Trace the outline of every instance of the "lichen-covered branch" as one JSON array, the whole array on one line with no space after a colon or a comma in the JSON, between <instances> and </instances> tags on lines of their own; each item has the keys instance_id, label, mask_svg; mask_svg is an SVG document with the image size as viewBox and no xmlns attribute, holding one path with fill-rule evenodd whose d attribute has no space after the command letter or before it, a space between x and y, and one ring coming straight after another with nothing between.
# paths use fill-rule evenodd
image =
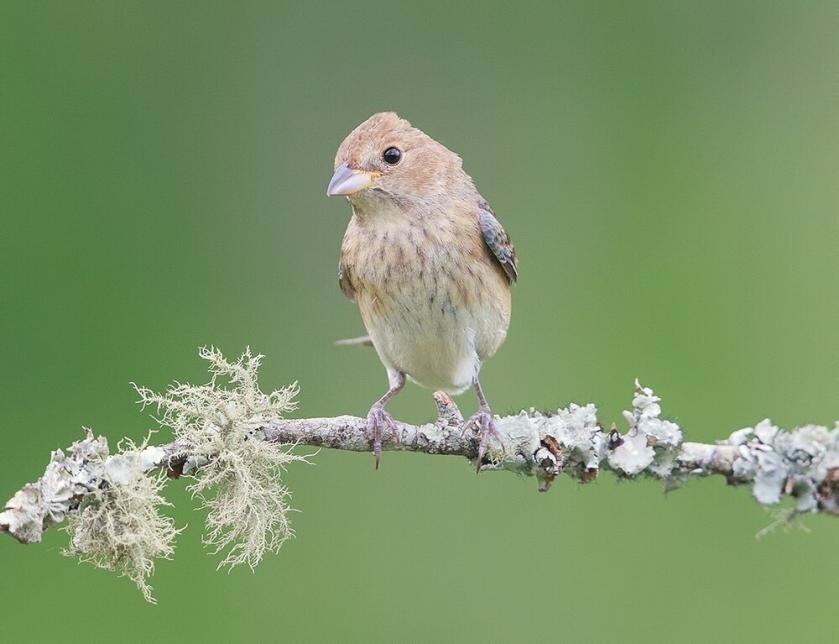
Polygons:
<instances>
[{"instance_id":1,"label":"lichen-covered branch","mask_svg":"<svg viewBox=\"0 0 839 644\"><path fill-rule=\"evenodd\" d=\"M821 511L839 515L839 429L808 425L786 433L764 419L753 428L740 429L714 445L684 441L679 425L661 418L660 399L649 389L637 383L631 411L623 412L630 428L622 435L615 428L605 432L598 421L594 405L571 405L549 414L531 410L496 419L503 442L490 445L480 471L507 470L537 477L540 492L548 490L556 476L563 473L584 483L592 481L602 469L622 478L655 477L674 487L692 476L721 475L731 484L751 484L755 499L766 506L779 502L783 496L794 497L797 512ZM473 461L477 456L478 436L462 426L462 417L446 394L436 393L439 415L437 423L416 426L397 422L397 434L388 436L384 448L464 457ZM294 441L309 445L356 451L370 451L365 419L348 417L275 420L263 429L265 440L282 444Z\"/></svg>"},{"instance_id":2,"label":"lichen-covered branch","mask_svg":"<svg viewBox=\"0 0 839 644\"><path fill-rule=\"evenodd\" d=\"M357 451L371 450L365 419L354 417L288 419L283 416L294 408L295 385L263 394L256 380L261 358L247 351L233 363L211 348L200 352L210 365L211 379L206 385L174 385L164 395L137 387L141 404L158 409L158 423L172 432L172 441L156 445L127 443L111 454L106 439L90 432L67 451L55 450L42 477L18 490L0 514L0 530L27 544L40 541L43 531L70 516L71 554L131 577L151 600L147 579L157 558L170 558L177 529L171 519L160 515L162 471L170 478L190 477L189 489L209 511L204 541L214 552L223 554L220 566L256 565L266 551L275 551L293 534L287 519L289 492L279 480L287 464L308 459L296 447L303 445ZM784 432L765 420L750 428L740 429L715 444L685 442L679 425L662 417L660 398L637 382L630 410L623 413L628 426L624 432L601 427L594 404L573 404L549 414L531 410L496 419L501 440L491 444L479 468L483 471L510 471L536 477L539 491L547 491L558 474L565 474L587 484L604 470L623 478L655 477L672 489L692 476L721 475L731 484L749 484L757 502L772 506L787 496L794 500L790 513L820 512L839 515L839 428L808 425ZM398 423L396 431L385 437L384 448L477 459L478 439L447 394L437 392L438 420L423 426Z\"/></svg>"}]
</instances>

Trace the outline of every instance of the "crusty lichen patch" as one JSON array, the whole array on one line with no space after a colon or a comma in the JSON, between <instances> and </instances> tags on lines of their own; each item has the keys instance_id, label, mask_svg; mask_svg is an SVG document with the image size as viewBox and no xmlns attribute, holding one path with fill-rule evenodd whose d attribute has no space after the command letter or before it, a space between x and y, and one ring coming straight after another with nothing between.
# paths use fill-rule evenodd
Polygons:
<instances>
[{"instance_id":1,"label":"crusty lichen patch","mask_svg":"<svg viewBox=\"0 0 839 644\"><path fill-rule=\"evenodd\" d=\"M788 432L781 430L766 418L753 427L746 428L733 432L727 442L738 447L738 456L732 467L734 479L742 481L753 481L752 491L756 500L765 505L778 503L786 493L796 499L795 511L801 513L817 511L820 498L820 486L828 477L828 472L839 468L839 425L833 429L816 425L806 425Z\"/></svg>"},{"instance_id":2,"label":"crusty lichen patch","mask_svg":"<svg viewBox=\"0 0 839 644\"><path fill-rule=\"evenodd\" d=\"M661 418L662 410L660 404L661 399L650 388L642 386L636 379L634 396L631 410L624 411L624 416L629 424L629 429L618 444L608 455L609 466L628 476L635 476L646 471L665 480L670 476L675 465L676 452L682 443L683 437L680 427L674 422Z\"/></svg>"},{"instance_id":3,"label":"crusty lichen patch","mask_svg":"<svg viewBox=\"0 0 839 644\"><path fill-rule=\"evenodd\" d=\"M173 431L175 440L192 455L183 472L194 476L194 481L188 488L209 510L204 540L214 553L224 553L219 566L230 568L243 563L254 569L266 551L277 551L293 533L288 520L290 491L281 483L281 476L289 462L306 461L307 457L294 453L292 445L269 444L263 440L262 428L295 408L296 384L265 394L258 387L258 370L263 357L246 350L237 361L227 361L218 349L202 348L199 355L209 362L211 381L204 385L175 384L164 395L137 386L141 404L155 406L160 414L158 422Z\"/></svg>"}]
</instances>

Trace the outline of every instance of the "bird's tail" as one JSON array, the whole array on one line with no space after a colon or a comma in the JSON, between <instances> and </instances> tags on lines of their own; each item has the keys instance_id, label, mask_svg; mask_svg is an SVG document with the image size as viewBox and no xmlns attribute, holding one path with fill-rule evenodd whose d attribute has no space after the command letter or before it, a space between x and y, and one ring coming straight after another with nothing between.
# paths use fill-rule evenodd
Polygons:
<instances>
[{"instance_id":1,"label":"bird's tail","mask_svg":"<svg viewBox=\"0 0 839 644\"><path fill-rule=\"evenodd\" d=\"M373 343L369 335L364 335L366 336L361 336L352 338L342 339L336 340L334 344L337 346L364 346L373 347Z\"/></svg>"}]
</instances>

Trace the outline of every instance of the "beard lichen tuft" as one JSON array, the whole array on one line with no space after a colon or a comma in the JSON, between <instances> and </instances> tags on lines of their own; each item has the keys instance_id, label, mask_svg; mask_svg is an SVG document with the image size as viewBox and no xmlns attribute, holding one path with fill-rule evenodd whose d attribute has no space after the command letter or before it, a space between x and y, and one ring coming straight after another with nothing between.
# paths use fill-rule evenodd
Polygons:
<instances>
[{"instance_id":1,"label":"beard lichen tuft","mask_svg":"<svg viewBox=\"0 0 839 644\"><path fill-rule=\"evenodd\" d=\"M209 363L210 382L204 385L174 384L164 395L136 386L142 406L155 406L159 414L158 423L173 430L175 440L191 455L185 472L195 479L187 489L202 501L202 507L208 510L204 542L214 554L223 554L218 568L246 564L252 569L259 563L266 551L276 552L293 533L288 520L290 492L280 480L289 462L307 461L307 456L293 453L294 445L278 445L265 442L262 428L296 408L295 397L299 391L296 384L265 394L258 386L258 372L263 356L252 354L248 348L235 362L228 361L218 349L201 348L199 355Z\"/></svg>"},{"instance_id":2,"label":"beard lichen tuft","mask_svg":"<svg viewBox=\"0 0 839 644\"><path fill-rule=\"evenodd\" d=\"M71 536L70 546L63 551L65 555L77 557L81 562L90 563L100 568L116 571L132 580L149 603L156 603L148 579L154 572L156 558L170 559L173 554L175 538L180 531L175 526L173 519L160 513L161 507L170 505L161 494L166 475L145 473L140 454L145 445L136 446L131 440L125 439L126 449L103 459L101 465L102 485L86 497L78 511L68 514L68 524L65 529Z\"/></svg>"}]
</instances>

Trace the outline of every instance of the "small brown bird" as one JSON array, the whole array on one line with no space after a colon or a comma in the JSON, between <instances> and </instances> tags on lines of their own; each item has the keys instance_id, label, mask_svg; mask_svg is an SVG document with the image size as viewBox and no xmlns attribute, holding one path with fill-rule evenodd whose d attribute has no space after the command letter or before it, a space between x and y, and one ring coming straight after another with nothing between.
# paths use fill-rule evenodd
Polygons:
<instances>
[{"instance_id":1,"label":"small brown bird","mask_svg":"<svg viewBox=\"0 0 839 644\"><path fill-rule=\"evenodd\" d=\"M327 196L347 196L352 208L352 216L342 242L338 274L341 291L358 304L364 324L388 376L389 390L373 404L366 419L378 467L384 429L396 430L393 419L383 406L404 387L406 377L423 386L457 394L472 386L477 394L479 409L466 424L482 433L477 462L480 466L490 436L497 435L494 419L479 382L480 365L495 353L506 337L511 311L511 286L517 279L516 255L510 239L462 166L460 157L394 113L376 113L348 134L336 153L334 174L328 185Z\"/></svg>"}]
</instances>

